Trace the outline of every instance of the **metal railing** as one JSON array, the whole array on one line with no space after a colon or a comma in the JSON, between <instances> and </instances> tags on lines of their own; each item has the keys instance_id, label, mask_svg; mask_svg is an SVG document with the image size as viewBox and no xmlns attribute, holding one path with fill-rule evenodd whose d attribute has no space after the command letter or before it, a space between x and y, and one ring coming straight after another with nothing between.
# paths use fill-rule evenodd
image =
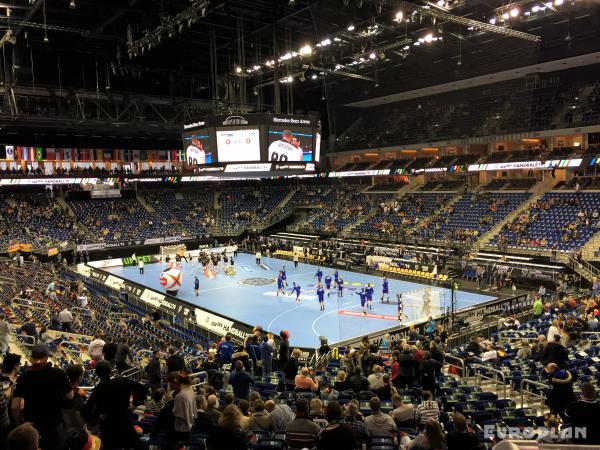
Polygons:
<instances>
[{"instance_id":1,"label":"metal railing","mask_svg":"<svg viewBox=\"0 0 600 450\"><path fill-rule=\"evenodd\" d=\"M474 363L469 366L470 369L474 369L476 374L477 386L480 386L482 378L492 382L498 386L503 390L503 398L507 398L507 388L506 377L504 373L500 370L482 364ZM485 371L493 373L495 375L499 375L499 378L493 377L489 375L481 373L485 370Z\"/></svg>"},{"instance_id":2,"label":"metal railing","mask_svg":"<svg viewBox=\"0 0 600 450\"><path fill-rule=\"evenodd\" d=\"M46 303L27 299L18 298L14 298L13 301L14 304L25 308L41 310L47 313L51 310Z\"/></svg>"},{"instance_id":3,"label":"metal railing","mask_svg":"<svg viewBox=\"0 0 600 450\"><path fill-rule=\"evenodd\" d=\"M579 271L576 269L581 269L584 271L588 272L590 277L590 282L592 277L600 278L600 270L588 262L584 260L577 260L567 255L568 261L568 266L577 272Z\"/></svg>"},{"instance_id":4,"label":"metal railing","mask_svg":"<svg viewBox=\"0 0 600 450\"><path fill-rule=\"evenodd\" d=\"M540 400L542 408L544 406L546 398L544 394L534 392L529 389L525 390L525 386L533 386L539 388L542 392L548 389L547 385L543 383L531 380L526 379L522 379L520 384L521 402L521 408L525 407L524 406L524 395L527 391L527 403L530 404L532 397L536 397Z\"/></svg>"},{"instance_id":5,"label":"metal railing","mask_svg":"<svg viewBox=\"0 0 600 450\"><path fill-rule=\"evenodd\" d=\"M126 370L121 373L122 377L130 379L137 382L141 382L141 381L143 377L143 369L141 365L139 365Z\"/></svg>"},{"instance_id":6,"label":"metal railing","mask_svg":"<svg viewBox=\"0 0 600 450\"><path fill-rule=\"evenodd\" d=\"M456 356L449 354L446 353L445 356L446 365L457 368L460 372L460 377L465 377L466 375L466 367L465 360ZM446 361L449 359L457 362L457 364L453 364Z\"/></svg>"}]
</instances>

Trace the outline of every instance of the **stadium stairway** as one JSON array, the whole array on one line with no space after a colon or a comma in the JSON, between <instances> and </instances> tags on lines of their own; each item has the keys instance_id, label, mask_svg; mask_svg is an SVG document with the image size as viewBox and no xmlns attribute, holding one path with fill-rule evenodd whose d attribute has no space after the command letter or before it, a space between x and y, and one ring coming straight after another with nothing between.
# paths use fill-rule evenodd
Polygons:
<instances>
[{"instance_id":1,"label":"stadium stairway","mask_svg":"<svg viewBox=\"0 0 600 450\"><path fill-rule=\"evenodd\" d=\"M70 217L75 217L75 213L69 205L65 200L63 196L56 196L55 199L59 206L65 210Z\"/></svg>"},{"instance_id":2,"label":"stadium stairway","mask_svg":"<svg viewBox=\"0 0 600 450\"><path fill-rule=\"evenodd\" d=\"M136 194L136 199L143 207L143 208L151 214L155 214L156 212L154 208L147 202L143 195L139 194Z\"/></svg>"},{"instance_id":3,"label":"stadium stairway","mask_svg":"<svg viewBox=\"0 0 600 450\"><path fill-rule=\"evenodd\" d=\"M291 215L294 211L294 208L285 209L288 204L296 194L296 189L291 189L289 193L273 208L273 213L268 216L265 220L261 220L257 222L253 222L249 224L250 228L251 228L257 232L261 232L268 228L285 219Z\"/></svg>"},{"instance_id":4,"label":"stadium stairway","mask_svg":"<svg viewBox=\"0 0 600 450\"><path fill-rule=\"evenodd\" d=\"M587 261L600 261L600 231L593 235L591 239L581 248L582 258Z\"/></svg>"}]
</instances>

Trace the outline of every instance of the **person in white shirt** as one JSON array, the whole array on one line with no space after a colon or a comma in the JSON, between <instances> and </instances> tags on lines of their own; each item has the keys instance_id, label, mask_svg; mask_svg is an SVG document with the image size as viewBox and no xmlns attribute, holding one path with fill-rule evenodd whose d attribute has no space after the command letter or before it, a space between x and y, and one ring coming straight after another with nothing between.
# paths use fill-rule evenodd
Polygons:
<instances>
[{"instance_id":1,"label":"person in white shirt","mask_svg":"<svg viewBox=\"0 0 600 450\"><path fill-rule=\"evenodd\" d=\"M78 300L80 304L80 307L85 309L86 307L87 309L88 301L88 297L83 292L78 295Z\"/></svg>"},{"instance_id":2,"label":"person in white shirt","mask_svg":"<svg viewBox=\"0 0 600 450\"><path fill-rule=\"evenodd\" d=\"M275 141L270 144L268 157L270 161L303 161L303 153L301 147L293 145L293 139L291 132L285 129L282 133L282 139Z\"/></svg>"},{"instance_id":3,"label":"person in white shirt","mask_svg":"<svg viewBox=\"0 0 600 450\"><path fill-rule=\"evenodd\" d=\"M547 342L555 342L555 337L556 335L560 336L561 335L560 330L558 327L558 321L554 320L548 330L547 337Z\"/></svg>"},{"instance_id":4,"label":"person in white shirt","mask_svg":"<svg viewBox=\"0 0 600 450\"><path fill-rule=\"evenodd\" d=\"M88 354L94 361L98 361L103 359L103 355L102 350L106 343L102 338L102 333L96 333L94 338L88 347Z\"/></svg>"},{"instance_id":5,"label":"person in white shirt","mask_svg":"<svg viewBox=\"0 0 600 450\"><path fill-rule=\"evenodd\" d=\"M294 253L293 258L294 266L297 270L298 267L299 259L298 253Z\"/></svg>"},{"instance_id":6,"label":"person in white shirt","mask_svg":"<svg viewBox=\"0 0 600 450\"><path fill-rule=\"evenodd\" d=\"M62 330L62 331L67 332L71 332L72 328L73 317L71 312L66 308L60 312L58 316L58 319L61 324Z\"/></svg>"},{"instance_id":7,"label":"person in white shirt","mask_svg":"<svg viewBox=\"0 0 600 450\"><path fill-rule=\"evenodd\" d=\"M492 345L488 345L486 350L481 356L481 360L485 362L486 361L494 360L497 359L497 352L493 347Z\"/></svg>"},{"instance_id":8,"label":"person in white shirt","mask_svg":"<svg viewBox=\"0 0 600 450\"><path fill-rule=\"evenodd\" d=\"M259 265L261 264L261 256L262 256L260 251L257 251L255 257L256 255L256 264Z\"/></svg>"},{"instance_id":9,"label":"person in white shirt","mask_svg":"<svg viewBox=\"0 0 600 450\"><path fill-rule=\"evenodd\" d=\"M378 365L373 365L373 373L368 376L367 378L369 385L369 389L372 391L376 391L384 386L383 375L383 371L382 367Z\"/></svg>"},{"instance_id":10,"label":"person in white shirt","mask_svg":"<svg viewBox=\"0 0 600 450\"><path fill-rule=\"evenodd\" d=\"M139 273L142 275L144 274L144 261L140 258L138 262Z\"/></svg>"}]
</instances>

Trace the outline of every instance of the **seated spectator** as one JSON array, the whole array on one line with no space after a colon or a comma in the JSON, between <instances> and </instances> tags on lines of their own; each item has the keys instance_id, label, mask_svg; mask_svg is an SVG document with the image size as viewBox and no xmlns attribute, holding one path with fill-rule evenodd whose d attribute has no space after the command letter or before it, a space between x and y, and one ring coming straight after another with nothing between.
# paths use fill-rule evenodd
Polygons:
<instances>
[{"instance_id":1,"label":"seated spectator","mask_svg":"<svg viewBox=\"0 0 600 450\"><path fill-rule=\"evenodd\" d=\"M378 365L374 365L372 369L372 373L367 378L369 384L369 388L371 391L375 391L383 387L383 368Z\"/></svg>"},{"instance_id":2,"label":"seated spectator","mask_svg":"<svg viewBox=\"0 0 600 450\"><path fill-rule=\"evenodd\" d=\"M318 383L311 375L311 371L307 367L303 367L300 372L300 374L296 375L295 380L295 389L302 391L318 391Z\"/></svg>"},{"instance_id":3,"label":"seated spectator","mask_svg":"<svg viewBox=\"0 0 600 450\"><path fill-rule=\"evenodd\" d=\"M324 419L325 417L323 411L323 404L319 398L313 398L310 402L310 410L309 414L312 420L313 419Z\"/></svg>"},{"instance_id":4,"label":"seated spectator","mask_svg":"<svg viewBox=\"0 0 600 450\"><path fill-rule=\"evenodd\" d=\"M338 402L332 401L326 406L325 415L329 423L328 427L321 432L321 436L317 448L320 450L355 450L359 447L359 443L354 432L352 426L346 423L342 423L342 409Z\"/></svg>"},{"instance_id":5,"label":"seated spectator","mask_svg":"<svg viewBox=\"0 0 600 450\"><path fill-rule=\"evenodd\" d=\"M334 386L335 390L339 391L339 392L347 390L352 390L352 386L350 382L346 377L346 372L343 370L338 370L337 375L337 379L334 383Z\"/></svg>"},{"instance_id":6,"label":"seated spectator","mask_svg":"<svg viewBox=\"0 0 600 450\"><path fill-rule=\"evenodd\" d=\"M397 427L392 417L387 414L384 414L381 410L381 406L380 399L374 396L370 401L371 414L365 418L365 424L370 436L396 436Z\"/></svg>"},{"instance_id":7,"label":"seated spectator","mask_svg":"<svg viewBox=\"0 0 600 450\"><path fill-rule=\"evenodd\" d=\"M203 395L199 395L196 397L197 409L197 414L194 425L194 433L209 434L212 432L215 423L210 415L206 412L208 408L207 403L206 397Z\"/></svg>"},{"instance_id":8,"label":"seated spectator","mask_svg":"<svg viewBox=\"0 0 600 450\"><path fill-rule=\"evenodd\" d=\"M524 338L521 342L520 347L517 353L517 358L522 359L530 359L532 356L532 350L528 340Z\"/></svg>"},{"instance_id":9,"label":"seated spectator","mask_svg":"<svg viewBox=\"0 0 600 450\"><path fill-rule=\"evenodd\" d=\"M277 404L272 400L265 401L265 408L269 415L268 419L269 423L269 428L275 433L281 434L285 433L288 423L292 421L295 416L290 407L286 404Z\"/></svg>"},{"instance_id":10,"label":"seated spectator","mask_svg":"<svg viewBox=\"0 0 600 450\"><path fill-rule=\"evenodd\" d=\"M37 430L34 428L32 423L26 422L13 429L8 435L6 441L6 446L7 450L39 450L40 436Z\"/></svg>"},{"instance_id":11,"label":"seated spectator","mask_svg":"<svg viewBox=\"0 0 600 450\"><path fill-rule=\"evenodd\" d=\"M248 436L241 427L242 415L238 407L234 405L228 405L224 410L222 415L206 442L207 449L212 450L219 450L223 449L234 450L244 450L249 448Z\"/></svg>"},{"instance_id":12,"label":"seated spectator","mask_svg":"<svg viewBox=\"0 0 600 450\"><path fill-rule=\"evenodd\" d=\"M252 376L244 370L244 366L241 360L235 361L235 370L231 374L229 378L229 384L232 386L235 397L239 399L248 399L250 388L254 383Z\"/></svg>"},{"instance_id":13,"label":"seated spectator","mask_svg":"<svg viewBox=\"0 0 600 450\"><path fill-rule=\"evenodd\" d=\"M216 395L212 394L207 397L207 408L206 413L212 420L216 424L220 418L222 414L218 407L219 403Z\"/></svg>"},{"instance_id":14,"label":"seated spectator","mask_svg":"<svg viewBox=\"0 0 600 450\"><path fill-rule=\"evenodd\" d=\"M357 393L368 390L369 386L367 378L364 377L360 368L356 368L354 374L350 377L349 382L353 391Z\"/></svg>"},{"instance_id":15,"label":"seated spectator","mask_svg":"<svg viewBox=\"0 0 600 450\"><path fill-rule=\"evenodd\" d=\"M481 361L483 362L496 360L498 358L498 354L496 348L495 350L492 344L488 344L486 348L486 351L481 354Z\"/></svg>"},{"instance_id":16,"label":"seated spectator","mask_svg":"<svg viewBox=\"0 0 600 450\"><path fill-rule=\"evenodd\" d=\"M446 438L440 425L435 419L429 418L424 424L424 432L411 441L408 447L409 450L415 449L424 450L437 450L446 448L445 442Z\"/></svg>"},{"instance_id":17,"label":"seated spectator","mask_svg":"<svg viewBox=\"0 0 600 450\"><path fill-rule=\"evenodd\" d=\"M287 424L286 429L286 441L288 445L288 448L295 448L300 449L309 448L313 448L316 444L318 440L320 429L318 425L312 422L309 413L309 402L305 399L301 398L296 400L296 414L295 419Z\"/></svg>"},{"instance_id":18,"label":"seated spectator","mask_svg":"<svg viewBox=\"0 0 600 450\"><path fill-rule=\"evenodd\" d=\"M147 412L153 415L157 415L161 411L165 404L165 398L166 392L164 388L158 388L153 390L150 397L146 402L146 412Z\"/></svg>"},{"instance_id":19,"label":"seated spectator","mask_svg":"<svg viewBox=\"0 0 600 450\"><path fill-rule=\"evenodd\" d=\"M415 410L414 405L409 403L405 404L402 399L399 395L395 395L392 397L392 401L394 409L389 413L398 427L403 428L415 428Z\"/></svg>"},{"instance_id":20,"label":"seated spectator","mask_svg":"<svg viewBox=\"0 0 600 450\"><path fill-rule=\"evenodd\" d=\"M378 396L381 400L390 401L393 395L397 394L397 391L395 387L391 385L390 380L390 374L383 374L383 386L376 390L377 398Z\"/></svg>"},{"instance_id":21,"label":"seated spectator","mask_svg":"<svg viewBox=\"0 0 600 450\"><path fill-rule=\"evenodd\" d=\"M257 432L266 432L270 431L269 417L269 413L265 409L265 404L262 399L258 398L252 402L252 406L253 412L249 419L248 423L248 427L250 431Z\"/></svg>"},{"instance_id":22,"label":"seated spectator","mask_svg":"<svg viewBox=\"0 0 600 450\"><path fill-rule=\"evenodd\" d=\"M369 433L365 425L363 416L360 414L358 403L355 401L351 401L345 405L345 422L350 425L351 425L357 438L359 442L364 443L368 441Z\"/></svg>"},{"instance_id":23,"label":"seated spectator","mask_svg":"<svg viewBox=\"0 0 600 450\"><path fill-rule=\"evenodd\" d=\"M423 400L417 407L415 411L415 421L418 426L424 426L426 421L431 418L438 421L440 412L438 403L432 399L432 395L430 391L424 390L421 394Z\"/></svg>"},{"instance_id":24,"label":"seated spectator","mask_svg":"<svg viewBox=\"0 0 600 450\"><path fill-rule=\"evenodd\" d=\"M468 431L467 426L467 420L463 414L456 412L453 416L454 429L446 435L447 450L477 450L481 448L477 435Z\"/></svg>"}]
</instances>

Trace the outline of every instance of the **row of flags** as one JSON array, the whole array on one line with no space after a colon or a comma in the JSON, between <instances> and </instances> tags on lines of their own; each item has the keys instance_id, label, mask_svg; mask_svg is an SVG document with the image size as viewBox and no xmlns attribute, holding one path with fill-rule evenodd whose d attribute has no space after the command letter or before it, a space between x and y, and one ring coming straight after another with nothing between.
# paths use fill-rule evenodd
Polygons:
<instances>
[{"instance_id":1,"label":"row of flags","mask_svg":"<svg viewBox=\"0 0 600 450\"><path fill-rule=\"evenodd\" d=\"M3 145L4 156L0 150L0 159L21 161L128 161L132 162L143 161L185 161L185 156L183 150L140 150L106 149L63 148L34 147Z\"/></svg>"}]
</instances>

